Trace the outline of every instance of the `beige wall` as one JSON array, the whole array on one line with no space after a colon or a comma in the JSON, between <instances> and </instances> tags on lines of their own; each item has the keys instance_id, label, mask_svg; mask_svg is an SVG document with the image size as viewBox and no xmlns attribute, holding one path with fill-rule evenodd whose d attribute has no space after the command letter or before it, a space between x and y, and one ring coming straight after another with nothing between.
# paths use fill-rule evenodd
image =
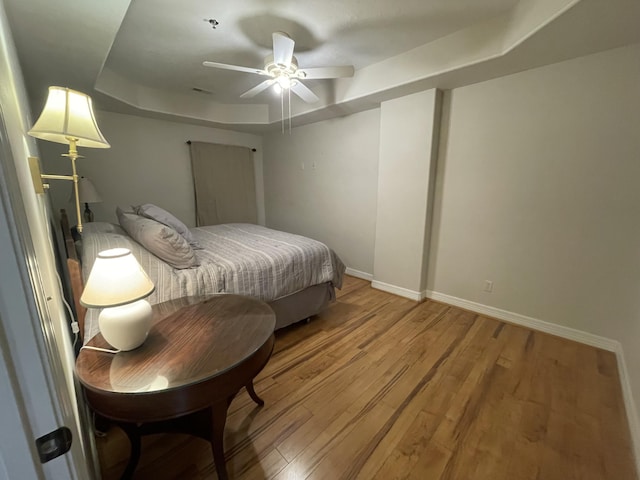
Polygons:
<instances>
[{"instance_id":1,"label":"beige wall","mask_svg":"<svg viewBox=\"0 0 640 480\"><path fill-rule=\"evenodd\" d=\"M418 300L425 287L425 272L427 264L427 249L430 233L430 216L437 150L441 93L433 89L383 102L381 106L380 141L377 195L377 209L374 260L374 287L405 295Z\"/></svg>"},{"instance_id":2,"label":"beige wall","mask_svg":"<svg viewBox=\"0 0 640 480\"><path fill-rule=\"evenodd\" d=\"M442 293L610 338L622 342L636 400L640 400L640 114L640 46L636 45L588 56L453 90L445 99L441 153L439 163L428 288ZM494 281L494 293L482 292L485 279Z\"/></svg>"},{"instance_id":3,"label":"beige wall","mask_svg":"<svg viewBox=\"0 0 640 480\"><path fill-rule=\"evenodd\" d=\"M90 205L98 221L116 221L115 207L144 203L154 203L170 211L189 226L195 226L195 208L189 149L185 141L190 140L245 146L256 148L254 159L256 170L256 192L258 204L258 222L264 224L264 205L262 185L262 137L256 135L107 112L97 112L97 118L101 131L112 146L110 149L78 149L85 158L78 160L78 173L90 178L103 198L103 203ZM39 142L46 173L68 172L68 161L59 157L65 150L64 146L48 142ZM72 211L75 207L69 202L70 186L64 182L53 182L51 190L54 206Z\"/></svg>"},{"instance_id":4,"label":"beige wall","mask_svg":"<svg viewBox=\"0 0 640 480\"><path fill-rule=\"evenodd\" d=\"M378 170L378 134L380 126L380 111L376 109L341 118L321 122L293 129L292 134L276 132L266 135L264 140L265 156L265 197L267 226L307 236L324 242L335 250L348 267L369 274L373 273L373 253L375 230L376 202L376 189Z\"/></svg>"}]
</instances>

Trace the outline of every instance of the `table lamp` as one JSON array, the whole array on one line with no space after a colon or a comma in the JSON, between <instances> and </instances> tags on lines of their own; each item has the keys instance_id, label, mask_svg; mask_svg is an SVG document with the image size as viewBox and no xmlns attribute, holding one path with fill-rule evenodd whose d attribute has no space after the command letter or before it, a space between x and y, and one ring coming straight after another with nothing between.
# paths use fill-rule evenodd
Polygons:
<instances>
[{"instance_id":1,"label":"table lamp","mask_svg":"<svg viewBox=\"0 0 640 480\"><path fill-rule=\"evenodd\" d=\"M89 203L98 203L102 202L102 198L96 188L91 181L91 180L85 177L80 177L78 181L78 197L80 203L84 203L85 207L83 214L84 220L86 222L93 222L94 218L94 214L89 207ZM75 195L75 189L73 187L69 201L73 203Z\"/></svg>"},{"instance_id":2,"label":"table lamp","mask_svg":"<svg viewBox=\"0 0 640 480\"><path fill-rule=\"evenodd\" d=\"M107 342L118 350L125 351L133 350L143 344L147 336L151 324L152 310L150 304L144 299L154 291L155 287L130 250L123 248L116 248L100 252L95 261L88 278L80 300L81 305L90 308L103 308L99 316L99 325L101 333Z\"/></svg>"},{"instance_id":3,"label":"table lamp","mask_svg":"<svg viewBox=\"0 0 640 480\"><path fill-rule=\"evenodd\" d=\"M82 219L80 213L80 205L78 187L78 177L76 169L76 159L81 157L76 150L78 146L93 148L111 148L99 129L93 111L91 98L83 93L63 87L51 86L44 108L36 122L28 133L35 138L69 145L68 153L62 155L70 158L72 166L72 175L48 175L40 173L40 166L37 157L29 157L29 163L36 193L41 194L48 185L42 183L42 179L73 180L78 226L78 231L82 233Z\"/></svg>"}]
</instances>

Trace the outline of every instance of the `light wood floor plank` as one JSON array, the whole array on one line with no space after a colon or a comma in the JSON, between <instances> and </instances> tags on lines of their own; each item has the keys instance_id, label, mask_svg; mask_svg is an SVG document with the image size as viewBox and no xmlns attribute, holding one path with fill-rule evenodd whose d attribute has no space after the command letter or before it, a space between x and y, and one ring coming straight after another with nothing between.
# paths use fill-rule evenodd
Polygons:
<instances>
[{"instance_id":1,"label":"light wood floor plank","mask_svg":"<svg viewBox=\"0 0 640 480\"><path fill-rule=\"evenodd\" d=\"M225 453L230 477L245 480L359 479L482 480L628 480L637 479L614 354L429 300L419 303L372 289L367 281L347 276L335 303L312 321L278 331L273 358L256 380L256 390L267 404L259 409L244 391L231 404L225 432ZM217 479L209 445L202 440L182 435L156 435L143 439L143 454L135 479ZM113 427L105 438L97 438L104 480L117 479L128 457L128 443L123 433Z\"/></svg>"}]
</instances>

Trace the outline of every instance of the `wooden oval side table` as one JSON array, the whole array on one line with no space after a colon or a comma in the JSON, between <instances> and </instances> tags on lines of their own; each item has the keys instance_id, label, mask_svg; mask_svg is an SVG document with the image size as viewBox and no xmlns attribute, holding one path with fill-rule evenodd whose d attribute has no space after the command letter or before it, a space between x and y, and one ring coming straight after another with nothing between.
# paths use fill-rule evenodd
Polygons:
<instances>
[{"instance_id":1,"label":"wooden oval side table","mask_svg":"<svg viewBox=\"0 0 640 480\"><path fill-rule=\"evenodd\" d=\"M82 348L76 362L76 372L90 406L99 414L113 421L125 431L131 443L131 456L122 478L130 478L135 470L140 454L140 436L159 432L189 433L210 441L218 477L223 480L228 478L224 459L223 436L228 407L239 390L244 386L253 400L260 405L265 404L254 392L253 380L270 359L274 344L275 315L266 303L247 297L226 294L207 297L188 297L154 305L152 327L145 343L135 350L113 354ZM87 344L96 347L111 348L99 333Z\"/></svg>"}]
</instances>

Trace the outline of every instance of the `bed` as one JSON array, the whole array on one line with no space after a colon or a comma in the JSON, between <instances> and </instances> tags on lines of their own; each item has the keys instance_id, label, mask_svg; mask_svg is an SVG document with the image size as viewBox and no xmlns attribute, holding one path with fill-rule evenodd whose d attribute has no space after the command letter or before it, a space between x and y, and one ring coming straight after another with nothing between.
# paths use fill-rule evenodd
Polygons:
<instances>
[{"instance_id":1,"label":"bed","mask_svg":"<svg viewBox=\"0 0 640 480\"><path fill-rule=\"evenodd\" d=\"M97 254L104 249L123 247L130 249L156 286L148 301L153 304L187 296L223 293L234 293L253 297L267 302L276 313L276 330L316 315L335 299L335 288L341 288L345 266L335 252L322 243L302 236L287 233L252 224L225 224L188 229L189 237L197 247L193 249L197 264L188 268L176 268L149 251L118 224L95 222L85 224L81 240L72 238L66 214L61 210L61 220L67 254L67 262L74 300L83 341L89 341L98 331L98 309L85 309L79 302L83 284L82 279L87 278Z\"/></svg>"}]
</instances>

